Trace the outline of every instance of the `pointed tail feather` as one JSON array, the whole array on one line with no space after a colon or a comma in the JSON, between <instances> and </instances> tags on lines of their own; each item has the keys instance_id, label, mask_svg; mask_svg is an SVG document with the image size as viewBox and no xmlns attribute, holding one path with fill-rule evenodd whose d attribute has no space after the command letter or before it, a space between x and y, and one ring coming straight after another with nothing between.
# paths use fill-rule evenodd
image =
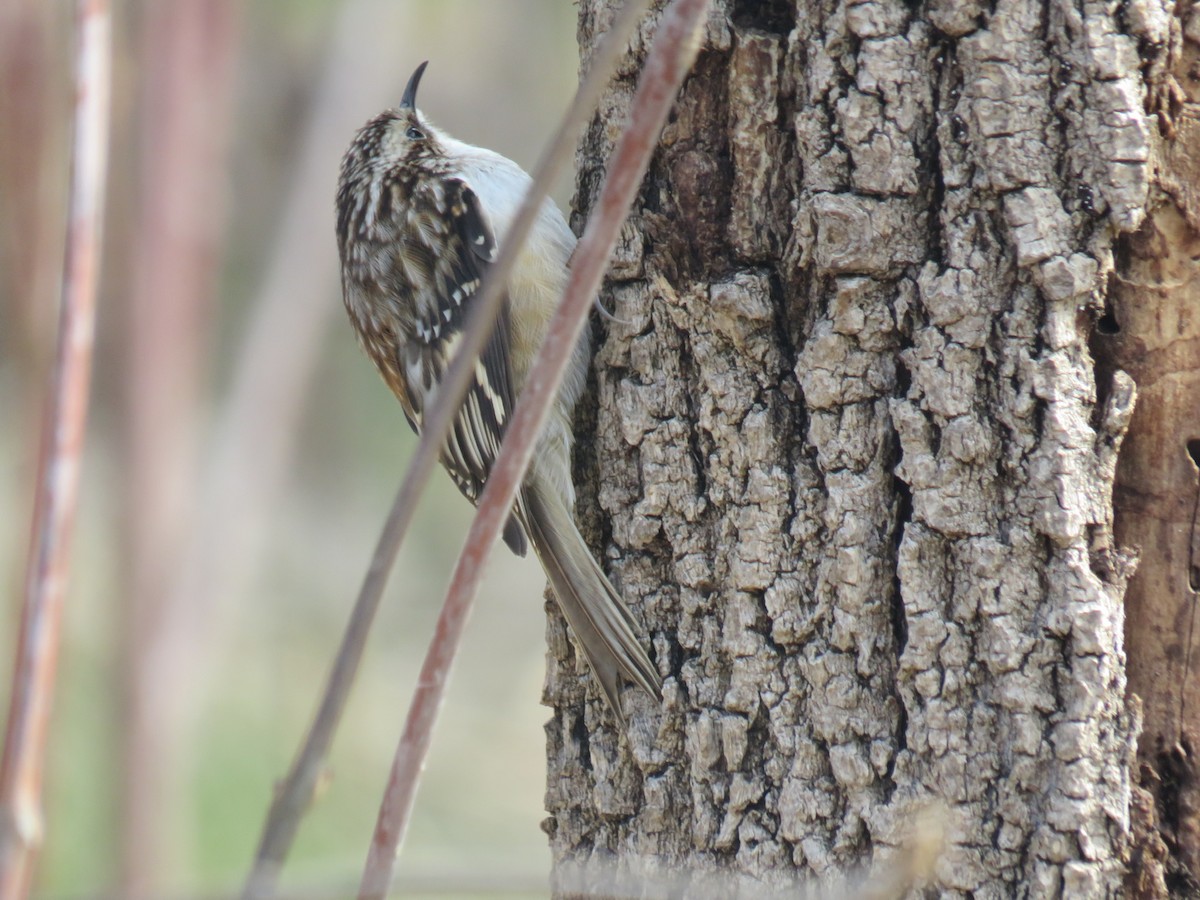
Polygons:
<instances>
[{"instance_id":1,"label":"pointed tail feather","mask_svg":"<svg viewBox=\"0 0 1200 900\"><path fill-rule=\"evenodd\" d=\"M657 698L661 699L661 679L637 637L637 626L624 602L605 576L580 534L571 512L557 494L534 479L523 489L520 504L528 535L552 585L558 603L603 691L606 700L624 731L626 725L619 698L620 678L624 677Z\"/></svg>"}]
</instances>

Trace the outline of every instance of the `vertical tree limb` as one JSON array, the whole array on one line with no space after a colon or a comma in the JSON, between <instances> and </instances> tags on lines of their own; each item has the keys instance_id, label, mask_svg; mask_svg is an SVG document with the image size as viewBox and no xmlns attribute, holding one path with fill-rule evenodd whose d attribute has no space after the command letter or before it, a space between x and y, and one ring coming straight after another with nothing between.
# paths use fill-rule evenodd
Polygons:
<instances>
[{"instance_id":1,"label":"vertical tree limb","mask_svg":"<svg viewBox=\"0 0 1200 900\"><path fill-rule=\"evenodd\" d=\"M53 387L45 421L15 675L13 679L3 757L0 763L0 899L15 900L29 892L34 858L44 832L41 807L43 775L64 597L69 573L69 550L78 495L88 403L107 158L111 63L111 27L109 5L103 0L79 0L76 7L76 86L68 235L66 239L59 329Z\"/></svg>"}]
</instances>

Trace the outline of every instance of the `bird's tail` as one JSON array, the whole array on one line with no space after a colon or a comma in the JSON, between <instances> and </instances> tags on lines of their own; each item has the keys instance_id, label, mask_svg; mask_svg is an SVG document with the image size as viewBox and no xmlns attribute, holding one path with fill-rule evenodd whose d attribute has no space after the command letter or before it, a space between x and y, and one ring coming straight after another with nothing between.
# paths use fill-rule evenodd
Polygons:
<instances>
[{"instance_id":1,"label":"bird's tail","mask_svg":"<svg viewBox=\"0 0 1200 900\"><path fill-rule=\"evenodd\" d=\"M661 699L661 679L637 636L637 627L630 612L595 560L578 530L572 512L555 492L535 476L528 481L522 492L521 505L530 539L550 581L558 603L603 691L606 700L624 731L626 723L619 699L619 680L622 676L657 698Z\"/></svg>"}]
</instances>

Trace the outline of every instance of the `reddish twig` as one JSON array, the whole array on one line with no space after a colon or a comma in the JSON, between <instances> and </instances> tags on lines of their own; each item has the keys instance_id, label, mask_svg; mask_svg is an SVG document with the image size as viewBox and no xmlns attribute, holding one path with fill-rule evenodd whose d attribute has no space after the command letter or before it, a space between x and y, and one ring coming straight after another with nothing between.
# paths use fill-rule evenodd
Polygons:
<instances>
[{"instance_id":1,"label":"reddish twig","mask_svg":"<svg viewBox=\"0 0 1200 900\"><path fill-rule=\"evenodd\" d=\"M436 462L458 406L469 384L475 362L494 325L509 275L545 197L573 153L577 134L591 113L649 0L629 0L600 45L567 113L533 173L533 181L496 260L483 282L456 356L442 381L438 402L425 421L421 437L380 536L337 655L317 715L288 774L278 788L266 821L254 865L242 892L244 899L272 897L282 864L294 840L300 819L311 800L365 648L366 640L397 552L412 519L416 504Z\"/></svg>"},{"instance_id":2,"label":"reddish twig","mask_svg":"<svg viewBox=\"0 0 1200 900\"><path fill-rule=\"evenodd\" d=\"M705 18L708 0L675 0L663 15L634 99L629 123L613 155L598 203L574 254L568 286L517 406L499 455L491 471L467 540L459 559L423 667L395 757L360 886L359 898L383 898L388 891L395 858L409 821L419 779L450 670L489 553L506 522L542 428L607 266L621 227L642 180L665 119L696 52L698 30Z\"/></svg>"},{"instance_id":3,"label":"reddish twig","mask_svg":"<svg viewBox=\"0 0 1200 900\"><path fill-rule=\"evenodd\" d=\"M76 12L76 84L69 220L65 251L59 330L53 386L43 432L24 600L0 780L0 899L13 900L28 893L33 860L42 839L41 788L72 529L77 501L88 400L107 156L111 56L109 7L105 0L78 0Z\"/></svg>"}]
</instances>

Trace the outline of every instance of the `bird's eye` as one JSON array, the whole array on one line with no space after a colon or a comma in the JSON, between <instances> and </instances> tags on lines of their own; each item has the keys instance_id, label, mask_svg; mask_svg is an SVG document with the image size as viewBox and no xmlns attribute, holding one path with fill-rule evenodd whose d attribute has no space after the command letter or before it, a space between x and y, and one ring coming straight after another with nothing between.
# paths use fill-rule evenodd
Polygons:
<instances>
[{"instance_id":1,"label":"bird's eye","mask_svg":"<svg viewBox=\"0 0 1200 900\"><path fill-rule=\"evenodd\" d=\"M425 138L425 133L415 126L409 126L406 131L406 137L411 140L421 140Z\"/></svg>"}]
</instances>

